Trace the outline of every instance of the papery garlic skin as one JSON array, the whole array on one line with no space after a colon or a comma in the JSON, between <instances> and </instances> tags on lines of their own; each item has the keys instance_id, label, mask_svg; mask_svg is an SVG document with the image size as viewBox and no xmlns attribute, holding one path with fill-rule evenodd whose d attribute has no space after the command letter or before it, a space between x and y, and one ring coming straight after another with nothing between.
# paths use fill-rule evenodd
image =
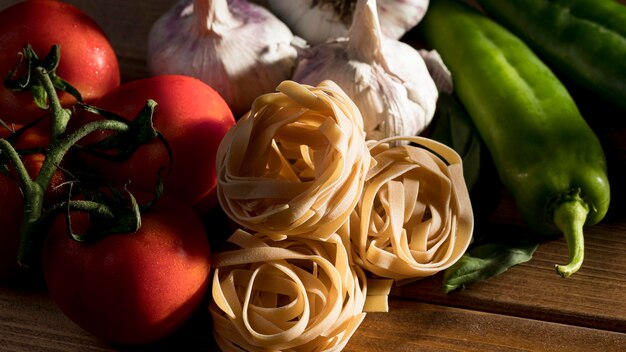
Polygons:
<instances>
[{"instance_id":1,"label":"papery garlic skin","mask_svg":"<svg viewBox=\"0 0 626 352\"><path fill-rule=\"evenodd\" d=\"M291 28L294 33L312 45L320 44L332 39L345 36L349 29L352 18L343 19L335 13L333 8L327 4L313 6L314 0L267 0L270 9ZM377 6L383 34L392 39L399 39L409 30L417 25L425 15L429 4L429 0L379 0Z\"/></svg>"},{"instance_id":2,"label":"papery garlic skin","mask_svg":"<svg viewBox=\"0 0 626 352\"><path fill-rule=\"evenodd\" d=\"M351 28L348 38L342 38L302 50L293 80L303 84L314 85L326 79L332 80L340 86L358 107L362 114L367 139L380 139L391 136L412 135L420 134L431 122L435 112L438 95L438 90L420 53L408 44L395 40L385 38L381 35L375 10L375 0L359 0L355 14L358 19Z\"/></svg>"},{"instance_id":3,"label":"papery garlic skin","mask_svg":"<svg viewBox=\"0 0 626 352\"><path fill-rule=\"evenodd\" d=\"M244 0L181 0L155 22L149 34L147 63L150 75L179 74L193 76L203 81L219 92L228 104L237 119L248 111L255 98L262 94L270 92L282 81L291 77L297 61L297 51L291 44L294 37L289 28L264 7Z\"/></svg>"},{"instance_id":4,"label":"papery garlic skin","mask_svg":"<svg viewBox=\"0 0 626 352\"><path fill-rule=\"evenodd\" d=\"M452 94L454 90L452 77L451 73L443 61L439 53L435 50L430 50L420 49L419 52L422 57L431 76L440 93Z\"/></svg>"},{"instance_id":5,"label":"papery garlic skin","mask_svg":"<svg viewBox=\"0 0 626 352\"><path fill-rule=\"evenodd\" d=\"M426 13L429 4L429 0L378 0L378 11L383 34L392 39L400 39L406 32L414 27L419 23Z\"/></svg>"}]
</instances>

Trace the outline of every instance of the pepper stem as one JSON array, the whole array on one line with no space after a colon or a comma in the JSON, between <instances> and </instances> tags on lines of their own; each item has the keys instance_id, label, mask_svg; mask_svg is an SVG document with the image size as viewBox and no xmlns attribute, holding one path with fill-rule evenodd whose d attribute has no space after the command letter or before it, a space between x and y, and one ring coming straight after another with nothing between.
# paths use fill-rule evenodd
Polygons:
<instances>
[{"instance_id":1,"label":"pepper stem","mask_svg":"<svg viewBox=\"0 0 626 352\"><path fill-rule=\"evenodd\" d=\"M569 258L569 263L566 265L556 265L556 270L558 274L565 278L570 276L579 270L584 260L584 240L583 227L586 221L587 216L589 212L589 206L579 197L575 197L574 199L568 200L558 205L555 210L553 220L555 224L563 233L568 246Z\"/></svg>"}]
</instances>

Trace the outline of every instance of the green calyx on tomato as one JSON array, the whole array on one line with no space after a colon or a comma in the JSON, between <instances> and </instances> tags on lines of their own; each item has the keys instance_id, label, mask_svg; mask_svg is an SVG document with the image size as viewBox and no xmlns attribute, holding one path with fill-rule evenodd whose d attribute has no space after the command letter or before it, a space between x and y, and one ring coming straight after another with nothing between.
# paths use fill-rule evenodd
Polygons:
<instances>
[{"instance_id":1,"label":"green calyx on tomato","mask_svg":"<svg viewBox=\"0 0 626 352\"><path fill-rule=\"evenodd\" d=\"M78 103L83 107L84 111L110 119L116 120L120 120L128 124L129 128L128 132L115 134L93 143L88 144L84 146L79 145L75 145L76 148L100 158L116 162L122 162L128 160L139 147L157 138L159 139L166 151L169 162L169 167L163 168L170 171L173 158L171 149L165 137L153 126L153 120L154 112L157 104L153 99L149 99L134 119L129 120L103 109L92 106Z\"/></svg>"},{"instance_id":2,"label":"green calyx on tomato","mask_svg":"<svg viewBox=\"0 0 626 352\"><path fill-rule=\"evenodd\" d=\"M66 156L79 140L90 134L102 131L114 132L109 141L115 140L109 147L118 149L120 155L132 153L138 147L136 143L143 143L159 136L159 132L154 129L151 117L156 105L155 101L149 101L141 112L141 116L130 122L111 113L101 112L107 118L87 123L72 131L67 128L73 111L62 106L59 99L59 92L68 92L80 99L80 94L72 86L56 75L55 70L58 66L60 58L58 46L54 45L49 53L43 60L39 59L30 46L26 44L21 60L5 81L6 86L15 91L30 91L38 106L51 116L51 130L49 143L43 153L45 157L36 175L31 175L23 161L23 151L16 147L15 142L19 136L35 126L35 121L19 129L5 138L0 138L0 170L13 170L11 176L17 180L23 196L24 211L19 234L20 242L17 260L24 267L32 267L39 259L43 239L41 235L51 219L61 212L77 211L86 212L98 219L107 219L99 222L99 232L88 236L76 236L76 239L86 240L111 233L136 231L140 225L139 207L135 202L120 202L118 197L106 197L99 193L90 191L80 199L67 198L54 205L45 207L45 193ZM76 179L75 175L67 174L71 180L67 183L80 185L83 191L86 184ZM99 110L79 101L74 107L80 109Z\"/></svg>"},{"instance_id":3,"label":"green calyx on tomato","mask_svg":"<svg viewBox=\"0 0 626 352\"><path fill-rule=\"evenodd\" d=\"M98 337L116 343L137 345L154 342L169 335L187 321L203 301L210 283L210 245L203 225L189 205L165 195L150 210L142 214L142 226L136 233L106 236L97 241L84 243L72 240L67 234L66 229L68 225L63 216L56 217L52 224L44 245L42 265L47 288L52 298L62 312L79 326ZM72 227L81 232L86 232L91 227L99 226L83 213L71 213ZM136 191L137 200L142 202L144 194Z\"/></svg>"},{"instance_id":4,"label":"green calyx on tomato","mask_svg":"<svg viewBox=\"0 0 626 352\"><path fill-rule=\"evenodd\" d=\"M107 134L92 134L79 143L92 150L88 154L79 148L76 157L88 169L118 184L123 184L129 181L137 189L152 190L155 183L155 177L161 169L167 172L164 182L164 193L190 204L199 215L204 216L217 206L217 195L216 188L217 180L216 159L217 149L225 134L235 123L232 112L222 97L208 85L197 78L181 75L158 75L125 83L106 94L94 103L97 107L114 113L131 121L138 116L143 104L147 99L155 99L159 104L152 118L155 127L167 140L170 150L157 140L141 145L128 160L112 157L110 151L101 149L100 141ZM77 115L77 119L73 119L73 124L81 125L100 118L89 112ZM105 159L94 155L93 151L104 151Z\"/></svg>"},{"instance_id":5,"label":"green calyx on tomato","mask_svg":"<svg viewBox=\"0 0 626 352\"><path fill-rule=\"evenodd\" d=\"M45 110L49 108L48 94L43 84L50 83L57 89L69 93L76 98L78 102L82 101L82 95L72 85L58 76L56 72L59 64L60 56L60 49L58 45L53 45L48 54L43 60L40 60L35 52L29 44L27 44L20 58L21 59L14 68L4 79L4 84L7 89L17 92L23 91L29 89L33 95L35 104L40 108ZM37 67L47 73L50 82L34 79L32 76L33 72L28 68ZM24 75L16 77L18 71L24 62L27 67Z\"/></svg>"},{"instance_id":6,"label":"green calyx on tomato","mask_svg":"<svg viewBox=\"0 0 626 352\"><path fill-rule=\"evenodd\" d=\"M126 160L145 143L160 143L169 151L168 143L152 123L156 102L150 99L133 118L125 118L110 111L78 101L69 109L60 104L59 93L70 87L54 74L59 58L57 48L40 61L27 45L19 67L11 72L6 82L11 89L32 92L37 104L51 119L49 140L41 146L21 143L22 139L38 130L37 120L18 128L13 124L4 124L4 134L0 134L0 171L0 200L13 199L8 208L0 211L0 228L13 232L0 237L0 272L0 279L17 263L4 260L18 251L17 262L28 268L39 264L49 293L62 312L82 328L105 340L125 344L144 344L163 338L179 328L198 308L205 296L210 280L210 245L202 222L190 205L165 195L161 199L162 181L159 169L153 195L126 182L123 190L108 178L79 168L61 166L70 152L77 150L108 156L115 160ZM67 194L57 202L47 203L46 191L59 169L68 177L60 186L67 187ZM74 114L83 111L97 115L98 119L70 125ZM44 156L39 168L29 169L24 161L35 153ZM85 146L76 143L93 134L105 137ZM19 235L19 242L11 234Z\"/></svg>"}]
</instances>

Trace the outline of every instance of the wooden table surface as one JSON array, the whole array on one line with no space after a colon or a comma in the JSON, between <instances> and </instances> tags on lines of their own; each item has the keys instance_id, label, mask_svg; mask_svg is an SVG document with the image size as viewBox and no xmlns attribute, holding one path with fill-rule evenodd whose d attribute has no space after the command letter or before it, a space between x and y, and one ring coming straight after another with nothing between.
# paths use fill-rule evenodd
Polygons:
<instances>
[{"instance_id":1,"label":"wooden table surface","mask_svg":"<svg viewBox=\"0 0 626 352\"><path fill-rule=\"evenodd\" d=\"M607 149L613 192L613 203L609 214L601 224L586 229L586 260L581 270L571 278L563 279L554 273L553 264L566 262L567 250L563 239L552 240L541 244L531 261L513 268L499 276L447 295L441 291L441 274L391 291L389 313L369 313L347 346L347 351L626 351L626 221L625 190L622 185L626 160L626 145L622 139L624 128L603 122L594 126ZM54 304L43 287L0 286L0 351L212 351L217 349L212 339L210 318L205 310L200 310L182 330L158 344L139 347L116 346L89 335L66 318ZM86 0L70 0L95 19L109 36L119 57L124 81L145 77L145 53L148 30L154 21L173 4L174 0L128 1ZM512 232L530 232L520 219L516 209L507 192L502 190L496 210L488 215L488 220L479 230L497 232L505 236ZM0 9L17 1L13 0L0 0ZM622 118L624 114L613 112L606 120Z\"/></svg>"}]
</instances>

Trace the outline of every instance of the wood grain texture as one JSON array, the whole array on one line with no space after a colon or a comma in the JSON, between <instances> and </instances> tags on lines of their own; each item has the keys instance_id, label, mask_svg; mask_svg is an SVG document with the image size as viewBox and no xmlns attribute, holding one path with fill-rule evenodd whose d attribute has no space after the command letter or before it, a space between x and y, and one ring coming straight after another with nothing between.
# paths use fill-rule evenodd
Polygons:
<instances>
[{"instance_id":1,"label":"wood grain texture","mask_svg":"<svg viewBox=\"0 0 626 352\"><path fill-rule=\"evenodd\" d=\"M346 349L346 351L486 351L615 351L625 346L626 335L609 332L500 315L401 300L391 300L390 313L370 313L367 317Z\"/></svg>"},{"instance_id":2,"label":"wood grain texture","mask_svg":"<svg viewBox=\"0 0 626 352\"><path fill-rule=\"evenodd\" d=\"M626 205L626 148L624 123L615 124L624 118L623 113L601 110L601 120L590 121L605 145L608 159L613 201L609 216L600 224L586 229L586 260L581 270L571 278L563 279L556 275L553 268L555 263L565 263L567 256L566 244L562 238L546 241L540 246L532 260L486 281L446 295L441 290L441 274L392 290L389 313L370 313L347 346L346 351L617 351L626 347ZM166 340L149 346L131 347L111 345L92 336L78 327L61 313L44 290L0 287L0 351L129 351L178 351L182 343L185 351L213 351L217 349L211 335L210 317L203 309L180 331ZM124 82L148 76L145 65L148 31L156 19L174 4L175 0L129 1L89 0L67 0L92 16L108 35L118 55ZM509 195L504 190L497 208L479 229L504 236L516 233L531 233L521 219ZM0 0L1 10L18 0ZM599 110L595 107L590 108L597 116Z\"/></svg>"},{"instance_id":3,"label":"wood grain texture","mask_svg":"<svg viewBox=\"0 0 626 352\"><path fill-rule=\"evenodd\" d=\"M586 260L581 270L570 278L564 279L558 276L553 269L555 263L563 263L567 258L567 249L563 238L542 243L532 259L528 262L512 268L504 274L475 285L469 286L466 290L444 294L441 289L442 275L437 275L415 284L394 288L392 295L400 298L502 314L626 333L626 260L624 254L626 250L626 234L623 223L614 224L604 223L587 230L586 241ZM521 231L516 225L503 224L497 227L505 236L507 231Z\"/></svg>"},{"instance_id":4,"label":"wood grain texture","mask_svg":"<svg viewBox=\"0 0 626 352\"><path fill-rule=\"evenodd\" d=\"M76 325L61 312L44 289L39 289L7 287L0 287L0 352L61 351L72 352L76 351L139 352L162 352L179 350L181 344L185 344L185 351L194 352L218 350L213 339L210 319L207 310L202 310L192 317L189 322L173 335L157 343L140 346L118 346L99 339L86 332Z\"/></svg>"},{"instance_id":5,"label":"wood grain texture","mask_svg":"<svg viewBox=\"0 0 626 352\"><path fill-rule=\"evenodd\" d=\"M493 351L615 351L621 346L626 346L626 334L622 334L516 317L396 299L391 299L389 313L369 313L346 347L345 351ZM177 351L184 347L184 351L216 351L217 347L212 340L208 314L201 312L176 334L161 342L145 346L115 346L91 336L72 323L59 311L45 291L0 288L0 350L4 352L50 352L57 351L72 352L76 351L95 352L154 352Z\"/></svg>"}]
</instances>

